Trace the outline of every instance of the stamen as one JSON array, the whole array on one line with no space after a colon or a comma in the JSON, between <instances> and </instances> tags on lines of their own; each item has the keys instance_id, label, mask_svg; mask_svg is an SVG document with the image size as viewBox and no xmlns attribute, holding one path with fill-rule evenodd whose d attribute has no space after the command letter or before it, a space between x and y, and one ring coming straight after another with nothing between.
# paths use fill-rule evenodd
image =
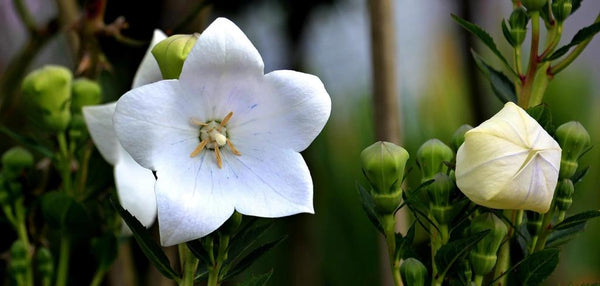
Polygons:
<instances>
[{"instance_id":1,"label":"stamen","mask_svg":"<svg viewBox=\"0 0 600 286\"><path fill-rule=\"evenodd\" d=\"M227 144L232 152L233 153L238 156L241 156L241 154L233 145L230 140L227 140Z\"/></svg>"},{"instance_id":2,"label":"stamen","mask_svg":"<svg viewBox=\"0 0 600 286\"><path fill-rule=\"evenodd\" d=\"M217 163L219 168L221 169L222 168L222 164L221 155L218 144L215 141L214 145Z\"/></svg>"},{"instance_id":3,"label":"stamen","mask_svg":"<svg viewBox=\"0 0 600 286\"><path fill-rule=\"evenodd\" d=\"M194 157L200 153L204 148L207 144L208 143L208 139L206 139L201 142L200 143L193 151L190 155L190 157Z\"/></svg>"},{"instance_id":4,"label":"stamen","mask_svg":"<svg viewBox=\"0 0 600 286\"><path fill-rule=\"evenodd\" d=\"M233 115L233 112L229 112L221 122L219 126L218 130L226 125Z\"/></svg>"},{"instance_id":5,"label":"stamen","mask_svg":"<svg viewBox=\"0 0 600 286\"><path fill-rule=\"evenodd\" d=\"M208 124L204 122L199 121L193 118L189 120L191 121L190 122L195 125L202 126L207 126Z\"/></svg>"}]
</instances>

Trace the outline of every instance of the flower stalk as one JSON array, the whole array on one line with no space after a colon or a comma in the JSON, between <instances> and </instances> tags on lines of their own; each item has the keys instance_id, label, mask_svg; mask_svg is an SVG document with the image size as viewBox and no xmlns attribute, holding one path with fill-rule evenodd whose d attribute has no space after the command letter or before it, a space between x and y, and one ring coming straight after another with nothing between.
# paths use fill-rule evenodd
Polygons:
<instances>
[{"instance_id":1,"label":"flower stalk","mask_svg":"<svg viewBox=\"0 0 600 286\"><path fill-rule=\"evenodd\" d=\"M184 244L179 244L178 247L181 264L182 272L182 278L179 284L181 286L194 286L194 280L197 267L198 267L199 261L191 252L188 247Z\"/></svg>"},{"instance_id":2,"label":"flower stalk","mask_svg":"<svg viewBox=\"0 0 600 286\"><path fill-rule=\"evenodd\" d=\"M531 47L530 51L528 68L524 83L522 88L521 93L518 99L518 105L524 109L528 108L534 81L539 61L538 55L539 43L540 26L539 21L540 16L538 11L530 11L530 15L532 26Z\"/></svg>"}]
</instances>

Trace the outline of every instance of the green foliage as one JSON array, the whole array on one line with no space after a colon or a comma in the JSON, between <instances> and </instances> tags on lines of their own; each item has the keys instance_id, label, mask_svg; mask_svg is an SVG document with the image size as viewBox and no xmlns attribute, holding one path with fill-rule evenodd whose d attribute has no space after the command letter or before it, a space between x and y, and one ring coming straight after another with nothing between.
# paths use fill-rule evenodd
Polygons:
<instances>
[{"instance_id":1,"label":"green foliage","mask_svg":"<svg viewBox=\"0 0 600 286\"><path fill-rule=\"evenodd\" d=\"M489 229L484 231L475 233L467 237L451 241L444 245L440 248L435 256L435 263L437 267L439 273L443 274L447 272L454 263L458 260L464 259L471 249L476 246L478 242L482 240L489 232Z\"/></svg>"},{"instance_id":2,"label":"green foliage","mask_svg":"<svg viewBox=\"0 0 600 286\"><path fill-rule=\"evenodd\" d=\"M98 263L98 269L103 272L108 270L116 259L118 255L118 243L117 238L114 233L106 233L99 237L93 238L91 242L91 248L92 252Z\"/></svg>"},{"instance_id":3,"label":"green foliage","mask_svg":"<svg viewBox=\"0 0 600 286\"><path fill-rule=\"evenodd\" d=\"M529 286L533 286L541 284L554 270L558 264L559 260L559 249L549 248L532 254L519 263L515 270L517 279L521 284L519 285Z\"/></svg>"},{"instance_id":4,"label":"green foliage","mask_svg":"<svg viewBox=\"0 0 600 286\"><path fill-rule=\"evenodd\" d=\"M499 71L493 68L484 61L476 52L472 50L471 52L476 63L479 68L483 73L487 79L488 79L495 94L502 103L511 102L517 102L517 96L514 85L506 75Z\"/></svg>"},{"instance_id":5,"label":"green foliage","mask_svg":"<svg viewBox=\"0 0 600 286\"><path fill-rule=\"evenodd\" d=\"M237 286L266 286L273 273L273 270L270 270L269 272L251 277L251 278L241 283L237 284Z\"/></svg>"},{"instance_id":6,"label":"green foliage","mask_svg":"<svg viewBox=\"0 0 600 286\"><path fill-rule=\"evenodd\" d=\"M597 34L600 30L600 22L597 22L578 31L569 43L556 50L556 51L544 60L554 60L559 58L568 52L570 48L579 44L591 38Z\"/></svg>"},{"instance_id":7,"label":"green foliage","mask_svg":"<svg viewBox=\"0 0 600 286\"><path fill-rule=\"evenodd\" d=\"M91 224L91 219L86 208L72 197L64 193L55 191L45 194L41 199L41 209L45 220L49 226L74 233L84 233L90 230Z\"/></svg>"}]
</instances>

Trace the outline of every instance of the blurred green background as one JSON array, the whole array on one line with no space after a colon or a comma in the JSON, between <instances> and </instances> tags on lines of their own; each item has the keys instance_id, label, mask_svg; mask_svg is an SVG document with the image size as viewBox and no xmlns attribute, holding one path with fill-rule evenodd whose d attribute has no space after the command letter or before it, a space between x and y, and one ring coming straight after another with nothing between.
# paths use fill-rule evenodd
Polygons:
<instances>
[{"instance_id":1,"label":"blurred green background","mask_svg":"<svg viewBox=\"0 0 600 286\"><path fill-rule=\"evenodd\" d=\"M107 1L106 23L123 15L130 26L123 34L134 39L149 41L154 29L160 29L169 34L199 32L216 17L228 17L238 25L255 45L265 60L265 72L280 69L294 69L319 75L329 92L333 103L332 115L324 131L303 155L309 164L315 185L315 215L299 215L280 220L273 231L290 235L287 240L252 269L257 272L274 268L273 285L376 285L389 283L388 273L381 266L381 239L364 214L358 199L356 183L364 183L358 160L359 151L374 142L371 96L371 79L369 24L366 0L313 0L301 1L269 0L253 1L235 0L217 1L192 21L181 27L183 16L193 12L199 1L152 1ZM450 13L460 15L487 29L494 37L500 49L510 55L509 44L501 37L500 22L509 15L512 5L510 0L428 0L420 1L398 0L395 5L398 95L406 148L412 155L426 139L437 138L447 143L455 129L465 122L475 126L499 110L501 103L494 97L488 84L475 67L468 53L471 47L493 62L490 52L451 21ZM600 56L600 42L594 39L578 60L550 84L545 100L552 110L556 125L572 120L580 121L590 132L593 144L597 146L600 136ZM546 285L566 285L600 281L600 221L591 221L586 231L573 242L563 247L559 268ZM112 69L101 74L105 102L115 100L128 89L146 46L128 46L108 38L100 42ZM16 16L12 0L0 0L0 76L28 39L25 29ZM600 152L596 147L584 157L584 164L591 165L590 174L577 187L572 212L599 208ZM62 32L40 50L26 70L31 70L44 64L60 64L75 69L74 59L65 53L67 41ZM600 1L583 1L582 7L566 23L562 43L568 42L577 30L592 23L600 8ZM58 11L54 0L26 0L26 4L31 10L37 23L45 23L56 17ZM18 130L23 117L16 108L9 117L2 115L2 124ZM94 160L99 167L97 176L106 176L109 185L112 177L111 169L100 160ZM2 135L0 139L0 147L4 150L14 143ZM2 252L7 248L6 243L11 234L2 239ZM147 285L160 281L148 278ZM136 257L140 262L144 267L143 257ZM411 158L410 166L417 168Z\"/></svg>"}]
</instances>

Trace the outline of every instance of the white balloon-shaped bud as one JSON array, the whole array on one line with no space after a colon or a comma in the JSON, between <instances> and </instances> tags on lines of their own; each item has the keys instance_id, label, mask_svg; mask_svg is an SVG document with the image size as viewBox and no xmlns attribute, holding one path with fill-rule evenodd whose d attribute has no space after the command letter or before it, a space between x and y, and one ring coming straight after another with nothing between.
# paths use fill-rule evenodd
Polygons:
<instances>
[{"instance_id":1,"label":"white balloon-shaped bud","mask_svg":"<svg viewBox=\"0 0 600 286\"><path fill-rule=\"evenodd\" d=\"M494 116L466 133L464 142L457 151L455 172L457 186L469 199L478 204L486 207L498 209L523 209L544 213L549 210L557 182L561 157L561 149L559 145L538 123L522 109L510 101Z\"/></svg>"}]
</instances>

